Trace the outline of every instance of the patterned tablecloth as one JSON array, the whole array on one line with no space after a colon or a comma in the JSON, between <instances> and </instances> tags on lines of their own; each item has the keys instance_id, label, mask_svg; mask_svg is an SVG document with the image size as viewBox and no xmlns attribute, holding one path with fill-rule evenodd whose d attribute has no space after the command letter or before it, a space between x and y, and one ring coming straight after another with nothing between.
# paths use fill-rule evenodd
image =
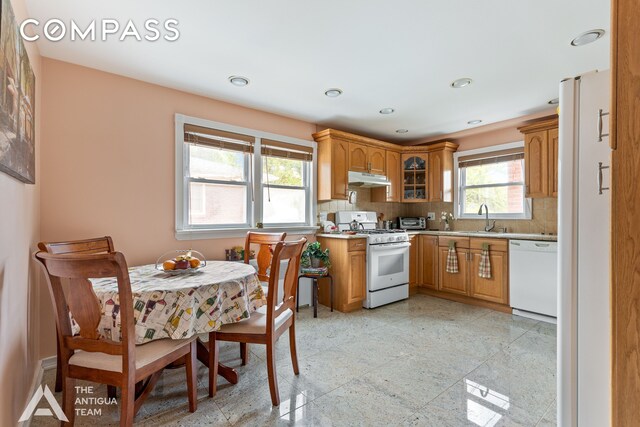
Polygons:
<instances>
[{"instance_id":1,"label":"patterned tablecloth","mask_svg":"<svg viewBox=\"0 0 640 427\"><path fill-rule=\"evenodd\" d=\"M255 271L254 267L242 263L221 261L208 261L206 266L195 272L184 274L168 274L156 270L154 264L129 268L133 299L135 324L136 344L141 344L154 340L166 338L179 339L219 329L222 324L233 323L250 317L250 313L266 304L266 298ZM103 314L99 327L100 332L105 338L120 342L120 306L116 279L112 278L92 279L93 287L103 309Z\"/></svg>"}]
</instances>

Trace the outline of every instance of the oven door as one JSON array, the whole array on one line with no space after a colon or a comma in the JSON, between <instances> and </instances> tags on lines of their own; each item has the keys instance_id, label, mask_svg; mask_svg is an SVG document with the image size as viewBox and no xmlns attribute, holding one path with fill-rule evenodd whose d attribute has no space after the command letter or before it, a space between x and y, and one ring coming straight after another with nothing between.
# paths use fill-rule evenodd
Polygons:
<instances>
[{"instance_id":1,"label":"oven door","mask_svg":"<svg viewBox=\"0 0 640 427\"><path fill-rule=\"evenodd\" d=\"M370 245L368 249L367 286L369 292L373 292L379 290L400 285L407 284L409 280L409 242L399 242L374 245Z\"/></svg>"}]
</instances>

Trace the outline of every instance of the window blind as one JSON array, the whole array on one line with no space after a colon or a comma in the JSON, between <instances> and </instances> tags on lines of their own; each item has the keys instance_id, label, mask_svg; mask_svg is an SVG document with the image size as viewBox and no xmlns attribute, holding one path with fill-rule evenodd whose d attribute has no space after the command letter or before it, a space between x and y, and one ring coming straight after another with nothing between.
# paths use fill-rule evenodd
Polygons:
<instances>
[{"instance_id":1,"label":"window blind","mask_svg":"<svg viewBox=\"0 0 640 427\"><path fill-rule=\"evenodd\" d=\"M308 161L312 161L313 157L313 148L305 146L291 144L279 141L265 139L261 139L261 154L266 156Z\"/></svg>"},{"instance_id":2,"label":"window blind","mask_svg":"<svg viewBox=\"0 0 640 427\"><path fill-rule=\"evenodd\" d=\"M524 159L524 148L515 148L513 149L502 150L467 156L460 156L458 160L458 167L461 168L484 165Z\"/></svg>"},{"instance_id":3,"label":"window blind","mask_svg":"<svg viewBox=\"0 0 640 427\"><path fill-rule=\"evenodd\" d=\"M191 124L184 124L184 141L186 143L217 148L234 151L238 151L246 153L253 153L255 138L251 136L204 127Z\"/></svg>"}]
</instances>

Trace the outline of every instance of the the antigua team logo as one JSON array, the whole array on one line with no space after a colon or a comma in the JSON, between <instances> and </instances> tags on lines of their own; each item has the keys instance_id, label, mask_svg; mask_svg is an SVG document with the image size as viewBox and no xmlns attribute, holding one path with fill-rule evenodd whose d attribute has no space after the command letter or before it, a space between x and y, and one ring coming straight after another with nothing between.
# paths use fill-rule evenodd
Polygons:
<instances>
[{"instance_id":1,"label":"the antigua team logo","mask_svg":"<svg viewBox=\"0 0 640 427\"><path fill-rule=\"evenodd\" d=\"M56 416L61 421L68 422L68 419L53 395L48 386L44 385L44 390L41 385L37 390L28 404L19 420L19 422L27 421L32 415L41 416ZM49 404L51 409L47 408L35 408L41 400L43 395Z\"/></svg>"}]
</instances>

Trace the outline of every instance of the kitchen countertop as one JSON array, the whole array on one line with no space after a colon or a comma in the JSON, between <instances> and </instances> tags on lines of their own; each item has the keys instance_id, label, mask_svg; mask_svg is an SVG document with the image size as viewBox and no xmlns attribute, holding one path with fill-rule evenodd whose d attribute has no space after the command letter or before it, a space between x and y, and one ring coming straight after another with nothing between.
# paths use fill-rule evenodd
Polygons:
<instances>
[{"instance_id":1,"label":"kitchen countertop","mask_svg":"<svg viewBox=\"0 0 640 427\"><path fill-rule=\"evenodd\" d=\"M409 235L421 234L442 236L463 237L496 238L514 240L526 240L549 241L557 241L557 235L525 233L509 233L487 232L461 231L441 231L419 230L408 230Z\"/></svg>"},{"instance_id":2,"label":"kitchen countertop","mask_svg":"<svg viewBox=\"0 0 640 427\"><path fill-rule=\"evenodd\" d=\"M367 236L365 235L359 235L339 234L323 233L319 233L315 235L317 236L315 237L335 238L340 239L360 239L367 238Z\"/></svg>"},{"instance_id":3,"label":"kitchen countertop","mask_svg":"<svg viewBox=\"0 0 640 427\"><path fill-rule=\"evenodd\" d=\"M525 240L548 241L557 241L557 235L525 233L508 233L486 232L462 231L442 231L420 230L408 230L407 233L411 235L423 234L441 236L464 237L495 238L513 240ZM332 234L329 233L320 233L315 235L319 237L343 239L360 239L367 237L364 235Z\"/></svg>"}]
</instances>

